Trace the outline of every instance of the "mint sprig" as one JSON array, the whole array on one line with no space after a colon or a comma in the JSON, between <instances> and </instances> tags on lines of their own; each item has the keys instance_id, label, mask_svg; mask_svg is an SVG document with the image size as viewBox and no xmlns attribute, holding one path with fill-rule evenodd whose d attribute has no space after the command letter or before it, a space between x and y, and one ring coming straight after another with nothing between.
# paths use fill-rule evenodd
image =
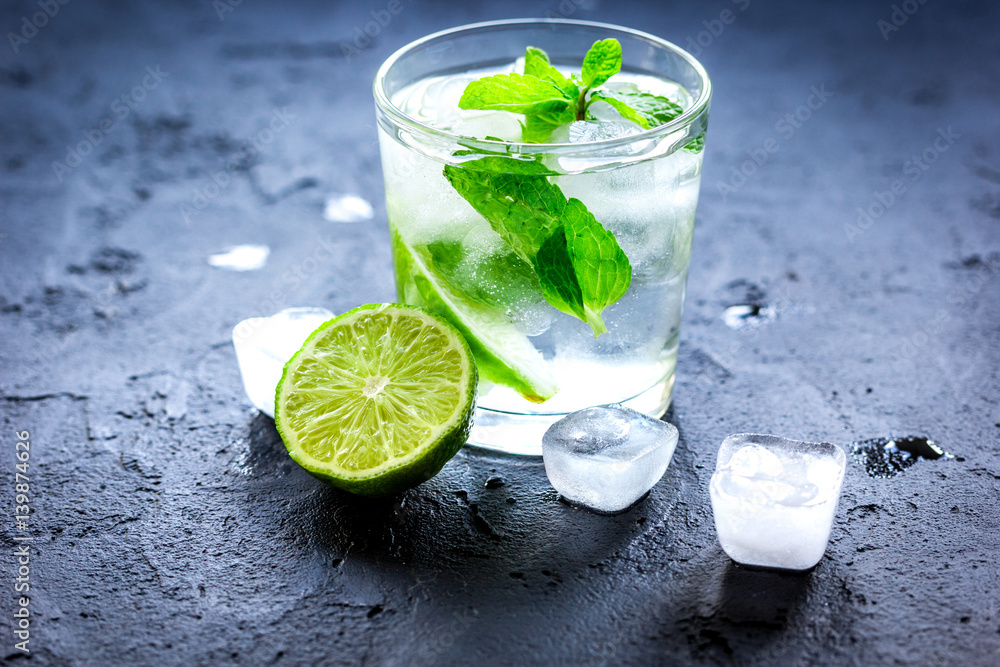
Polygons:
<instances>
[{"instance_id":1,"label":"mint sprig","mask_svg":"<svg viewBox=\"0 0 1000 667\"><path fill-rule=\"evenodd\" d=\"M529 46L526 50L524 70L525 76L533 76L553 84L563 93L563 98L567 103L566 109L554 116L548 115L544 116L528 114L522 126L522 140L528 143L539 143L547 141L555 128L576 119L576 104L580 96L579 86L571 77L566 77L550 64L547 54L543 50Z\"/></svg>"},{"instance_id":2,"label":"mint sprig","mask_svg":"<svg viewBox=\"0 0 1000 667\"><path fill-rule=\"evenodd\" d=\"M595 42L585 55L579 77L565 75L552 66L544 50L527 46L523 74L514 73L493 75L469 83L459 102L459 108L470 110L501 110L524 115L522 140L527 143L544 143L549 139L553 130L561 125L577 120L593 119L588 110L595 101L603 101L611 105L626 119L648 129L664 124L682 113L680 106L665 97L639 92L618 92L601 87L622 68L622 52L620 43L613 38Z\"/></svg>"},{"instance_id":3,"label":"mint sprig","mask_svg":"<svg viewBox=\"0 0 1000 667\"><path fill-rule=\"evenodd\" d=\"M496 154L444 167L444 175L460 195L489 222L490 226L519 257L530 265L539 279L543 295L552 306L587 323L596 337L608 330L601 316L602 311L625 294L631 281L632 267L612 233L602 226L580 200L568 198L547 178L555 174L538 159L521 159Z\"/></svg>"},{"instance_id":4,"label":"mint sprig","mask_svg":"<svg viewBox=\"0 0 1000 667\"><path fill-rule=\"evenodd\" d=\"M471 158L463 163L444 167L444 175L457 192L483 217L514 253L531 267L539 281L543 296L550 305L589 324L596 337L608 330L601 315L605 308L619 300L628 290L633 269L613 234L604 227L579 199L568 198L548 178L557 174L546 167L538 157L514 157L504 154L489 154L472 160L473 151L462 150L454 155ZM553 66L544 50L529 46L525 55L524 72L493 75L469 83L458 104L461 109L500 110L524 115L521 139L527 143L545 143L557 127L576 120L594 119L588 109L597 100L611 105L625 118L648 130L668 122L682 113L682 109L668 98L638 91L626 92L601 87L622 68L622 45L614 38L595 42L584 57L580 75L567 76ZM701 151L703 136L686 145L684 150Z\"/></svg>"}]
</instances>

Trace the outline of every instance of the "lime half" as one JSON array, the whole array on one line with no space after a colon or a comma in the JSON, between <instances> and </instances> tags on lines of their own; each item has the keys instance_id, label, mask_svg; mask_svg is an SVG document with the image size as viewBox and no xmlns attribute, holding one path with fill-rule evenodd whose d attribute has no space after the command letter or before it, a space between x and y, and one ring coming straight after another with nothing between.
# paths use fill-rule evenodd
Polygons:
<instances>
[{"instance_id":1,"label":"lime half","mask_svg":"<svg viewBox=\"0 0 1000 667\"><path fill-rule=\"evenodd\" d=\"M419 308L396 304L363 305L327 322L314 332L286 365L275 395L275 424L292 458L312 475L329 484L360 495L375 496L388 495L416 485L434 476L466 442L471 426L477 383L476 366L467 342L451 324Z\"/></svg>"}]
</instances>

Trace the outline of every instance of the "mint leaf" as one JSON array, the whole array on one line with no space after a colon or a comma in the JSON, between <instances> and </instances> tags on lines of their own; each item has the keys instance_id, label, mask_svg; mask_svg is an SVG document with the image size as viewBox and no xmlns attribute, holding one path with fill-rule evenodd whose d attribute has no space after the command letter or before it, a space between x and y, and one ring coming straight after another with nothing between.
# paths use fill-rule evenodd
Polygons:
<instances>
[{"instance_id":1,"label":"mint leaf","mask_svg":"<svg viewBox=\"0 0 1000 667\"><path fill-rule=\"evenodd\" d=\"M619 300L626 292L631 282L632 268L625 254L612 233L599 222L579 199L570 198L562 216L566 227L567 247L578 282L582 291L584 311L584 319L594 331L595 337L607 331L600 316L604 308Z\"/></svg>"},{"instance_id":2,"label":"mint leaf","mask_svg":"<svg viewBox=\"0 0 1000 667\"><path fill-rule=\"evenodd\" d=\"M572 107L572 103L554 83L540 79L535 76L513 73L495 75L470 82L463 93L459 103L460 109L498 110L531 115L538 115L556 120Z\"/></svg>"},{"instance_id":3,"label":"mint leaf","mask_svg":"<svg viewBox=\"0 0 1000 667\"><path fill-rule=\"evenodd\" d=\"M704 149L705 137L705 132L703 131L681 149L690 153L694 153L696 154L700 152Z\"/></svg>"},{"instance_id":4,"label":"mint leaf","mask_svg":"<svg viewBox=\"0 0 1000 667\"><path fill-rule=\"evenodd\" d=\"M515 73L490 76L469 83L458 104L461 109L499 110L523 114L527 117L522 124L522 141L530 143L541 143L548 139L555 128L576 119L580 98L579 88L572 78L565 76L550 65L547 54L543 50L528 46L526 51L524 75Z\"/></svg>"},{"instance_id":5,"label":"mint leaf","mask_svg":"<svg viewBox=\"0 0 1000 667\"><path fill-rule=\"evenodd\" d=\"M626 93L603 90L595 90L590 97L590 102L603 101L614 107L625 119L636 123L646 129L653 128L666 123L680 115L683 111L681 107L667 98L643 92L632 92Z\"/></svg>"},{"instance_id":6,"label":"mint leaf","mask_svg":"<svg viewBox=\"0 0 1000 667\"><path fill-rule=\"evenodd\" d=\"M460 195L489 222L490 226L518 256L530 264L538 277L546 300L555 307L588 323L596 336L607 331L600 315L604 308L622 297L630 285L632 269L613 234L603 227L580 200L567 199L559 188L546 178L553 173L539 161L492 155L455 165L444 166L444 175Z\"/></svg>"},{"instance_id":7,"label":"mint leaf","mask_svg":"<svg viewBox=\"0 0 1000 667\"><path fill-rule=\"evenodd\" d=\"M579 88L571 78L565 76L550 64L547 54L541 49L529 46L526 50L524 70L525 75L534 76L542 80L550 82L560 89L570 104L566 109L552 114L526 115L525 122L521 123L522 129L522 141L529 143L545 143L549 138L556 127L575 120L577 103L579 96Z\"/></svg>"},{"instance_id":8,"label":"mint leaf","mask_svg":"<svg viewBox=\"0 0 1000 667\"><path fill-rule=\"evenodd\" d=\"M613 75L621 71L622 61L622 52L620 43L614 38L598 41L590 48L584 58L582 69L582 81L585 88L590 89L602 85Z\"/></svg>"},{"instance_id":9,"label":"mint leaf","mask_svg":"<svg viewBox=\"0 0 1000 667\"><path fill-rule=\"evenodd\" d=\"M559 219L566 204L566 200L560 189L549 182L546 176L552 173L538 160L521 160L509 157L489 156L465 162L460 166L450 165L444 166L444 175L454 188L483 217L517 255L534 266L536 254L544 241L560 223Z\"/></svg>"},{"instance_id":10,"label":"mint leaf","mask_svg":"<svg viewBox=\"0 0 1000 667\"><path fill-rule=\"evenodd\" d=\"M531 75L554 84L565 94L566 98L575 103L579 96L579 87L571 78L564 75L551 65L546 52L541 49L529 46L526 50L524 70L524 75Z\"/></svg>"},{"instance_id":11,"label":"mint leaf","mask_svg":"<svg viewBox=\"0 0 1000 667\"><path fill-rule=\"evenodd\" d=\"M590 325L596 337L608 331L600 315L604 308L620 299L626 292L630 284L632 271L629 261L611 233L601 225L580 200L572 198L567 201L562 218L564 222L542 245L537 256L536 269L545 299L557 309L577 317Z\"/></svg>"},{"instance_id":12,"label":"mint leaf","mask_svg":"<svg viewBox=\"0 0 1000 667\"><path fill-rule=\"evenodd\" d=\"M536 257L536 272L546 301L559 310L583 320L587 317L583 302L583 293L579 284L568 247L565 228L560 226L543 242Z\"/></svg>"}]
</instances>

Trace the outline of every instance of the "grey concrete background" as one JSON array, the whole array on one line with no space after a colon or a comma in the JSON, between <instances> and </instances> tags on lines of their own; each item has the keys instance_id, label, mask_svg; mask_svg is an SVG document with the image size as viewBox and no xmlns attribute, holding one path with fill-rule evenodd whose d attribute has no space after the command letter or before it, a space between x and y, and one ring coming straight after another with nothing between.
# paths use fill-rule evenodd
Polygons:
<instances>
[{"instance_id":1,"label":"grey concrete background","mask_svg":"<svg viewBox=\"0 0 1000 667\"><path fill-rule=\"evenodd\" d=\"M170 664L996 664L1000 659L998 577L1000 266L1000 11L988 2L576 2L447 3L411 0L355 54L346 49L388 2L73 2L31 32L38 2L6 2L0 14L0 300L0 532L3 536L0 657L11 665ZM370 85L379 62L401 45L434 30L483 19L551 14L608 21L651 31L694 50L713 76L715 89L672 420L683 434L671 467L645 501L619 517L597 517L559 502L539 462L463 451L433 481L380 504L354 499L320 485L289 460L270 421L254 412L243 397L229 335L237 320L295 305L320 304L334 311L394 298ZM871 479L852 461L828 553L811 574L786 575L735 568L717 545L706 490L716 451L725 434L749 430L840 443L881 435L928 435L960 459L919 463L891 480ZM14 649L15 537L30 536L30 655ZM208 266L207 256L245 242L271 246L266 270L236 274ZM30 517L26 531L15 526L15 431L30 431ZM323 221L326 196L354 192L376 204L373 221L349 225ZM774 317L734 331L720 319L725 307L741 302L766 306ZM262 145L225 186L213 190L211 174L240 156L248 139ZM88 140L92 148L66 172L52 166ZM274 113L286 113L287 124L263 143ZM483 488L497 474L505 486Z\"/></svg>"}]
</instances>

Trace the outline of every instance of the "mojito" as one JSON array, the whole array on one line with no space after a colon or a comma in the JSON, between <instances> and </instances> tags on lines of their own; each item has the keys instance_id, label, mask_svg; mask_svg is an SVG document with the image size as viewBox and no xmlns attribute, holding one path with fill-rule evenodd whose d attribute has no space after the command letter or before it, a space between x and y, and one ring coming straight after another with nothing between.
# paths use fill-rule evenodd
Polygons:
<instances>
[{"instance_id":1,"label":"mojito","mask_svg":"<svg viewBox=\"0 0 1000 667\"><path fill-rule=\"evenodd\" d=\"M431 36L401 50L385 63L376 81L381 151L398 298L448 318L467 337L482 377L471 443L515 453L540 453L541 433L563 414L589 406L618 402L658 417L670 403L698 192L711 86L701 67L692 57L656 37L607 25L565 21L513 21L471 26Z\"/></svg>"}]
</instances>

